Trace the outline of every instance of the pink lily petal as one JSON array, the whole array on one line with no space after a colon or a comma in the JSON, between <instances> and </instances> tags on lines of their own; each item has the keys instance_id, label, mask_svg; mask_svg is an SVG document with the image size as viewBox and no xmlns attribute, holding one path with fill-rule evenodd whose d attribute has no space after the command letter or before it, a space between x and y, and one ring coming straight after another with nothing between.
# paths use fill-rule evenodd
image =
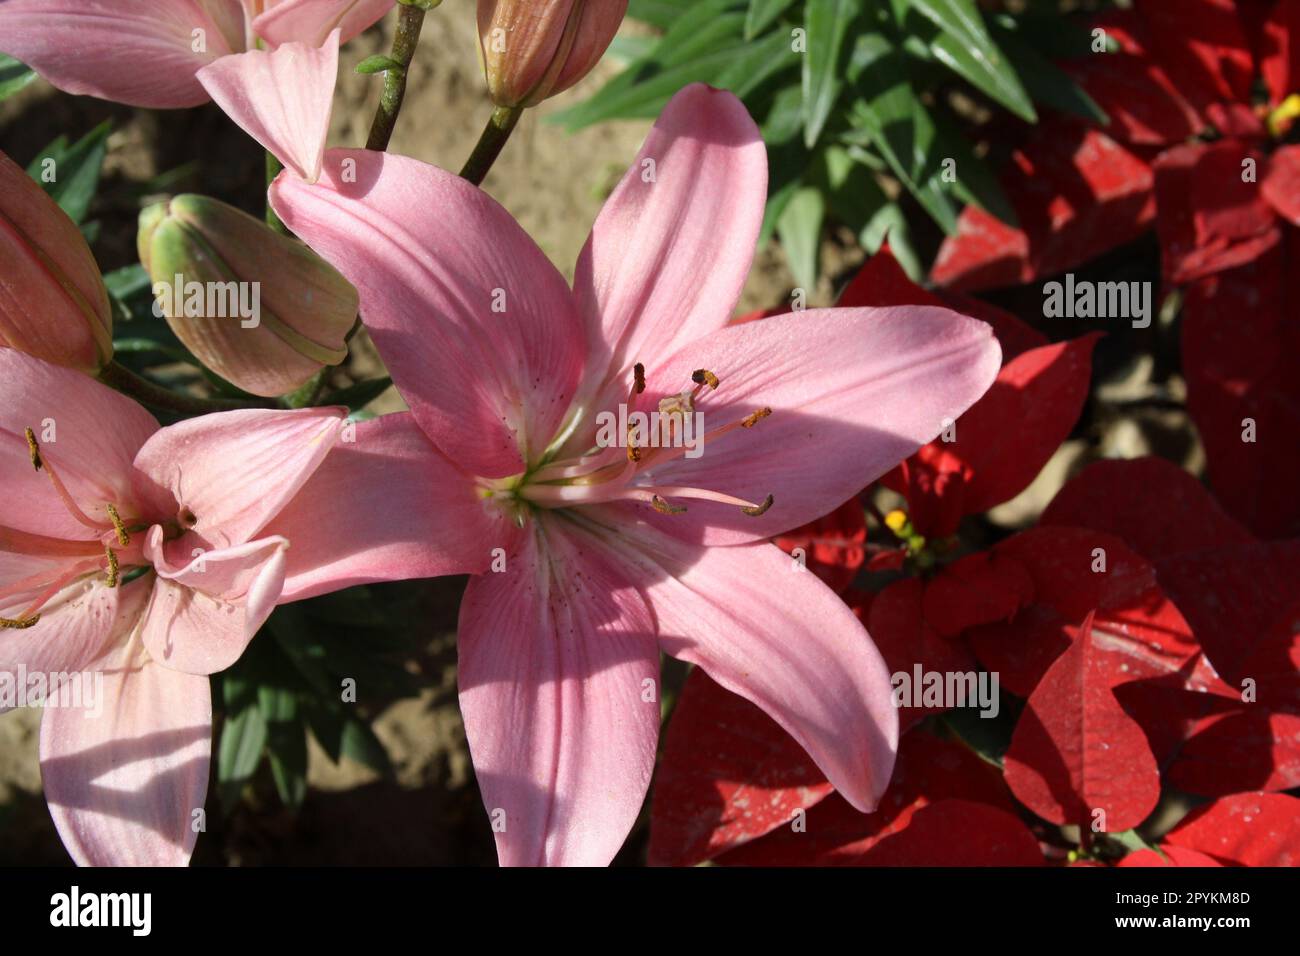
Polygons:
<instances>
[{"instance_id":1,"label":"pink lily petal","mask_svg":"<svg viewBox=\"0 0 1300 956\"><path fill-rule=\"evenodd\" d=\"M9 503L0 525L48 536L90 539L93 531L73 519L55 491L46 472L32 469L24 429L32 427L44 457L52 463L74 501L88 517L108 522L105 505L114 502L125 519L131 517L129 506L135 497L130 488L130 463L140 448L159 427L157 421L134 401L75 370L54 366L11 349L0 349L0 484Z\"/></svg>"},{"instance_id":2,"label":"pink lily petal","mask_svg":"<svg viewBox=\"0 0 1300 956\"><path fill-rule=\"evenodd\" d=\"M84 580L74 581L46 602L37 624L28 629L3 631L0 640L0 673L15 675L24 667L28 674L37 673L52 675L79 671L102 653L117 618L122 588L107 588L102 576L88 587ZM29 600L44 589L40 588L24 594L0 599L0 616L14 618L25 609ZM10 577L8 572L15 556L0 553L0 584ZM35 570L29 558L25 570L29 574ZM0 714L10 710L0 701Z\"/></svg>"},{"instance_id":3,"label":"pink lily petal","mask_svg":"<svg viewBox=\"0 0 1300 956\"><path fill-rule=\"evenodd\" d=\"M219 413L190 419L161 430L142 447L135 460L137 490L162 514L176 514L181 525L207 541L210 550L248 542L295 496L335 446L343 429L345 410L337 408L314 408L288 411L254 409Z\"/></svg>"},{"instance_id":4,"label":"pink lily petal","mask_svg":"<svg viewBox=\"0 0 1300 956\"><path fill-rule=\"evenodd\" d=\"M754 703L779 723L805 750L849 804L864 812L874 809L889 782L897 747L898 725L888 667L856 616L814 573L797 570L797 563L773 544L704 549L644 527L622 528L608 539L621 552L629 579L649 602L658 624L659 644L664 653L699 666L717 683Z\"/></svg>"},{"instance_id":5,"label":"pink lily petal","mask_svg":"<svg viewBox=\"0 0 1300 956\"><path fill-rule=\"evenodd\" d=\"M244 49L243 13L237 0L6 0L0 4L0 50L26 63L60 90L147 108L187 108L206 102L209 97L195 77L196 71L218 58Z\"/></svg>"},{"instance_id":6,"label":"pink lily petal","mask_svg":"<svg viewBox=\"0 0 1300 956\"><path fill-rule=\"evenodd\" d=\"M287 575L281 604L364 583L487 571L494 546L510 537L501 512L486 509L471 480L438 451L420 429L411 414L403 412L356 424L353 441L341 442L288 506L264 530L263 534L283 536L291 543L287 556ZM331 507L333 502L346 502L346 507Z\"/></svg>"},{"instance_id":7,"label":"pink lily petal","mask_svg":"<svg viewBox=\"0 0 1300 956\"><path fill-rule=\"evenodd\" d=\"M213 99L233 121L279 159L284 166L309 183L319 178L331 113L337 70L339 41L337 29L317 47L303 43L286 43L271 51L257 50L221 58L199 70L198 78Z\"/></svg>"},{"instance_id":8,"label":"pink lily petal","mask_svg":"<svg viewBox=\"0 0 1300 956\"><path fill-rule=\"evenodd\" d=\"M204 675L219 672L233 664L274 609L284 586L288 542L281 537L267 538L226 549L202 552L192 557L185 553L187 534L177 541L181 548L164 547L162 527L151 528L144 553L159 576L143 623L143 641L153 659L172 670ZM170 560L179 549L186 561L178 566Z\"/></svg>"},{"instance_id":9,"label":"pink lily petal","mask_svg":"<svg viewBox=\"0 0 1300 956\"><path fill-rule=\"evenodd\" d=\"M534 461L558 430L582 371L585 346L571 296L560 274L506 211L488 195L457 176L411 159L367 150L329 150L320 182L312 186L282 175L270 187L271 203L286 224L357 287L367 326L401 392L424 431L446 455L474 474L497 479L523 471L525 456Z\"/></svg>"},{"instance_id":10,"label":"pink lily petal","mask_svg":"<svg viewBox=\"0 0 1300 956\"><path fill-rule=\"evenodd\" d=\"M382 18L394 6L394 0L281 0L252 21L255 33L272 44L283 44L298 41L319 47L335 28L341 32L340 43L346 43Z\"/></svg>"},{"instance_id":11,"label":"pink lily petal","mask_svg":"<svg viewBox=\"0 0 1300 956\"><path fill-rule=\"evenodd\" d=\"M43 713L40 742L42 780L51 815L65 847L79 865L186 865L196 842L195 813L203 808L207 788L211 743L211 704L208 678L175 673L149 660L131 637L125 604L138 608L148 594L148 583L140 581L125 586L122 636L92 667L102 673L102 712L96 715L94 708L50 708Z\"/></svg>"},{"instance_id":12,"label":"pink lily petal","mask_svg":"<svg viewBox=\"0 0 1300 956\"><path fill-rule=\"evenodd\" d=\"M655 408L654 397L690 387L692 370L705 367L720 377L720 387L696 399L707 432L769 406L774 413L751 428L739 428L705 446L697 459L681 457L649 470L647 481L658 485L702 487L757 502L773 494L774 505L761 517L746 516L734 505L682 499L687 513L662 517L643 506L640 510L659 519L661 526L687 539L722 544L765 539L827 514L936 436L987 390L998 374L1001 351L989 325L943 309L924 307L811 310L729 327L690 344L647 373L648 388L639 407Z\"/></svg>"},{"instance_id":13,"label":"pink lily petal","mask_svg":"<svg viewBox=\"0 0 1300 956\"><path fill-rule=\"evenodd\" d=\"M751 266L764 213L767 184L766 151L758 128L735 95L694 83L676 94L662 112L636 159L602 209L576 265L574 295L587 326L591 352L590 364L597 380L643 361L648 367L690 341L722 328L730 320ZM626 393L627 383L621 380L613 387Z\"/></svg>"},{"instance_id":14,"label":"pink lily petal","mask_svg":"<svg viewBox=\"0 0 1300 956\"><path fill-rule=\"evenodd\" d=\"M651 616L644 602L591 540L550 521L536 523L502 572L473 577L462 604L459 634L460 705L484 805L493 821L501 865L608 865L618 850L640 811L652 772L659 724L658 661Z\"/></svg>"}]
</instances>

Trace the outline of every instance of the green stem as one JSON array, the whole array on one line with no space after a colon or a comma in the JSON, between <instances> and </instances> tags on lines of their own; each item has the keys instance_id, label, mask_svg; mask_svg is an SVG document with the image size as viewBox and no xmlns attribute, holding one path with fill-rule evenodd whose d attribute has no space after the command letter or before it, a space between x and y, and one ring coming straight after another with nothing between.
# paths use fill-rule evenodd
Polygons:
<instances>
[{"instance_id":1,"label":"green stem","mask_svg":"<svg viewBox=\"0 0 1300 956\"><path fill-rule=\"evenodd\" d=\"M387 149L404 99L408 70L418 42L426 10L418 6L401 4L399 11L399 17L390 57L392 64L385 73L384 87L380 103L373 121L366 146L369 150L382 151Z\"/></svg>"},{"instance_id":2,"label":"green stem","mask_svg":"<svg viewBox=\"0 0 1300 956\"><path fill-rule=\"evenodd\" d=\"M269 194L270 185L283 168L282 164L269 150L266 154L265 171L266 184L268 188L265 211L265 220L270 227L280 233L286 235L290 234L289 230L274 211L270 203Z\"/></svg>"},{"instance_id":3,"label":"green stem","mask_svg":"<svg viewBox=\"0 0 1300 956\"><path fill-rule=\"evenodd\" d=\"M481 185L504 147L523 112L524 107L507 107L501 106L494 110L479 140L460 173L461 177L476 185Z\"/></svg>"},{"instance_id":4,"label":"green stem","mask_svg":"<svg viewBox=\"0 0 1300 956\"><path fill-rule=\"evenodd\" d=\"M143 377L115 361L101 369L99 380L153 408L189 415L249 408L273 408L282 407L275 399L247 399L201 398L172 391Z\"/></svg>"}]
</instances>

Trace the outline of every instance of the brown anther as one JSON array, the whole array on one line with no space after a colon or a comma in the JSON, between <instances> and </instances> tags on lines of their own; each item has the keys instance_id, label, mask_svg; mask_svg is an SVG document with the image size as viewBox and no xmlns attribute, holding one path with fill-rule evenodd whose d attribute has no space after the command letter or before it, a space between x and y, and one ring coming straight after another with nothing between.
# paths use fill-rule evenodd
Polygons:
<instances>
[{"instance_id":1,"label":"brown anther","mask_svg":"<svg viewBox=\"0 0 1300 956\"><path fill-rule=\"evenodd\" d=\"M35 625L40 619L40 615L38 614L30 618L14 619L0 618L0 629L16 629L20 630L27 629Z\"/></svg>"},{"instance_id":2,"label":"brown anther","mask_svg":"<svg viewBox=\"0 0 1300 956\"><path fill-rule=\"evenodd\" d=\"M764 514L769 510L772 505L774 500L773 495L769 494L762 503L756 506L748 506L740 508L745 515L757 517Z\"/></svg>"},{"instance_id":3,"label":"brown anther","mask_svg":"<svg viewBox=\"0 0 1300 956\"><path fill-rule=\"evenodd\" d=\"M32 465L36 471L40 471L42 467L42 461L39 448L33 429L29 427L25 429L25 435L29 450L29 454Z\"/></svg>"},{"instance_id":4,"label":"brown anther","mask_svg":"<svg viewBox=\"0 0 1300 956\"><path fill-rule=\"evenodd\" d=\"M106 504L106 510L114 527L118 544L122 547L127 547L130 543L130 537L128 532L114 505L112 504Z\"/></svg>"},{"instance_id":5,"label":"brown anther","mask_svg":"<svg viewBox=\"0 0 1300 956\"><path fill-rule=\"evenodd\" d=\"M652 498L651 503L655 510L661 513L670 515L683 513L687 511L686 507L682 506L676 506L671 504L656 494Z\"/></svg>"},{"instance_id":6,"label":"brown anther","mask_svg":"<svg viewBox=\"0 0 1300 956\"><path fill-rule=\"evenodd\" d=\"M641 394L646 389L645 374L645 369L643 363L636 363L634 366L634 393Z\"/></svg>"},{"instance_id":7,"label":"brown anther","mask_svg":"<svg viewBox=\"0 0 1300 956\"><path fill-rule=\"evenodd\" d=\"M745 428L752 428L761 420L771 415L772 411L770 407L765 407L757 410L740 422L741 426Z\"/></svg>"},{"instance_id":8,"label":"brown anther","mask_svg":"<svg viewBox=\"0 0 1300 956\"><path fill-rule=\"evenodd\" d=\"M119 564L117 556L111 547L106 546L105 551L108 564L107 575L107 587L112 588L117 587L119 575Z\"/></svg>"},{"instance_id":9,"label":"brown anther","mask_svg":"<svg viewBox=\"0 0 1300 956\"><path fill-rule=\"evenodd\" d=\"M693 372L691 377L693 382L697 384L706 384L712 389L717 389L720 383L720 381L716 375L707 369L700 369Z\"/></svg>"},{"instance_id":10,"label":"brown anther","mask_svg":"<svg viewBox=\"0 0 1300 956\"><path fill-rule=\"evenodd\" d=\"M636 463L641 460L641 452L637 446L629 442L626 449L627 458L629 462Z\"/></svg>"}]
</instances>

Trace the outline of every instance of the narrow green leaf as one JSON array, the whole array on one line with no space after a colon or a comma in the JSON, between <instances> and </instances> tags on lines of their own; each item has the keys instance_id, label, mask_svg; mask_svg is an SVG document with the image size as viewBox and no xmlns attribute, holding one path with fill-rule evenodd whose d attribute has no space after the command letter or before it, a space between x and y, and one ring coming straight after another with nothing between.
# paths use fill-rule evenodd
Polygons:
<instances>
[{"instance_id":1,"label":"narrow green leaf","mask_svg":"<svg viewBox=\"0 0 1300 956\"><path fill-rule=\"evenodd\" d=\"M24 88L36 79L37 74L21 62L5 54L0 54L0 101L4 101Z\"/></svg>"},{"instance_id":2,"label":"narrow green leaf","mask_svg":"<svg viewBox=\"0 0 1300 956\"><path fill-rule=\"evenodd\" d=\"M693 0L630 0L627 13L628 17L651 25L667 31L676 20L688 12L693 4Z\"/></svg>"},{"instance_id":3,"label":"narrow green leaf","mask_svg":"<svg viewBox=\"0 0 1300 956\"><path fill-rule=\"evenodd\" d=\"M745 23L744 35L747 40L752 39L760 34L794 3L794 0L750 0Z\"/></svg>"},{"instance_id":4,"label":"narrow green leaf","mask_svg":"<svg viewBox=\"0 0 1300 956\"><path fill-rule=\"evenodd\" d=\"M228 813L237 805L240 792L253 776L261 760L267 739L267 724L261 711L255 703L227 716L222 728L218 752L217 770L218 788L222 805Z\"/></svg>"},{"instance_id":5,"label":"narrow green leaf","mask_svg":"<svg viewBox=\"0 0 1300 956\"><path fill-rule=\"evenodd\" d=\"M861 0L808 0L805 12L807 50L803 58L802 78L805 143L811 150L819 138L841 89L840 64L849 24L861 11Z\"/></svg>"},{"instance_id":6,"label":"narrow green leaf","mask_svg":"<svg viewBox=\"0 0 1300 956\"><path fill-rule=\"evenodd\" d=\"M388 753L369 725L357 719L345 719L342 730L340 750L342 755L374 770L384 776L392 776L393 768Z\"/></svg>"},{"instance_id":7,"label":"narrow green leaf","mask_svg":"<svg viewBox=\"0 0 1300 956\"><path fill-rule=\"evenodd\" d=\"M929 19L941 31L930 43L933 54L939 61L995 100L1028 122L1036 122L1037 117L1029 96L1012 66L992 38L973 0L910 0L911 8Z\"/></svg>"},{"instance_id":8,"label":"narrow green leaf","mask_svg":"<svg viewBox=\"0 0 1300 956\"><path fill-rule=\"evenodd\" d=\"M935 151L945 159L953 159L956 179L950 186L953 192L964 201L978 206L1008 225L1017 226L1018 220L1012 205L996 176L986 162L976 156L968 140L951 117L936 113L932 117L936 130Z\"/></svg>"},{"instance_id":9,"label":"narrow green leaf","mask_svg":"<svg viewBox=\"0 0 1300 956\"><path fill-rule=\"evenodd\" d=\"M1035 102L1053 109L1081 117L1092 123L1109 125L1109 118L1105 111L1066 73L1045 57L1022 35L1015 30L1002 27L995 21L993 29L999 44L1024 82L1025 88Z\"/></svg>"},{"instance_id":10,"label":"narrow green leaf","mask_svg":"<svg viewBox=\"0 0 1300 956\"><path fill-rule=\"evenodd\" d=\"M28 174L50 194L74 223L82 224L98 186L102 165L107 149L107 138L111 130L111 121L105 121L72 145L68 145L66 137L61 136L48 145L32 162L27 169Z\"/></svg>"},{"instance_id":11,"label":"narrow green leaf","mask_svg":"<svg viewBox=\"0 0 1300 956\"><path fill-rule=\"evenodd\" d=\"M803 288L810 291L816 287L819 271L821 234L826 212L825 199L820 191L814 187L803 187L796 190L786 204L780 216L777 228L793 274L797 283Z\"/></svg>"}]
</instances>

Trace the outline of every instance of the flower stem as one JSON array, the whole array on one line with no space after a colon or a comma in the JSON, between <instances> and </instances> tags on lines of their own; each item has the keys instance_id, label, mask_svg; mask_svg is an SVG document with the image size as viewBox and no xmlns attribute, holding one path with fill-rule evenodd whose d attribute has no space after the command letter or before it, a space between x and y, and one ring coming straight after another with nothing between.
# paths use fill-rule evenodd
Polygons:
<instances>
[{"instance_id":1,"label":"flower stem","mask_svg":"<svg viewBox=\"0 0 1300 956\"><path fill-rule=\"evenodd\" d=\"M460 173L461 177L476 185L481 185L509 138L523 112L524 107L497 107L493 112L479 140Z\"/></svg>"},{"instance_id":2,"label":"flower stem","mask_svg":"<svg viewBox=\"0 0 1300 956\"><path fill-rule=\"evenodd\" d=\"M407 73L417 45L427 7L403 3L399 4L399 18L390 56L391 64L385 73L384 86L380 103L373 121L366 146L370 150L385 151L389 144L403 101L406 87Z\"/></svg>"},{"instance_id":3,"label":"flower stem","mask_svg":"<svg viewBox=\"0 0 1300 956\"><path fill-rule=\"evenodd\" d=\"M282 407L275 399L251 399L201 398L172 391L141 376L115 361L102 368L98 380L154 408L190 415L249 408L273 408Z\"/></svg>"}]
</instances>

